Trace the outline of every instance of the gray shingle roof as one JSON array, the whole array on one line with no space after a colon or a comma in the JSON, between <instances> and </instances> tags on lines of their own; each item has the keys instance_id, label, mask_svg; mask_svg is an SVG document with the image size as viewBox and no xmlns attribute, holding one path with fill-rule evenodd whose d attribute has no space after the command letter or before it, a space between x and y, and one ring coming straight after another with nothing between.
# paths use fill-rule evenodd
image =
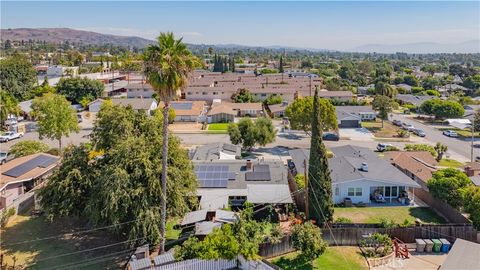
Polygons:
<instances>
[{"instance_id":1,"label":"gray shingle roof","mask_svg":"<svg viewBox=\"0 0 480 270\"><path fill-rule=\"evenodd\" d=\"M331 172L332 182L337 183L347 182L359 180L365 180L376 181L384 183L389 183L408 186L419 187L419 185L404 174L388 162L380 158L373 152L367 148L348 145L336 147L330 149L335 156L329 159L329 168ZM290 154L298 172L303 173L303 160L307 160L307 170L308 166L309 150L303 149L290 150ZM368 172L360 170L362 163L367 163L368 167Z\"/></svg>"},{"instance_id":2,"label":"gray shingle roof","mask_svg":"<svg viewBox=\"0 0 480 270\"><path fill-rule=\"evenodd\" d=\"M241 147L235 145L224 143L213 143L211 144L203 145L196 148L191 159L194 160L205 160L203 161L217 160L222 158L226 158L228 154L228 156L233 156L236 158L241 158ZM226 155L222 155L222 153L225 154Z\"/></svg>"},{"instance_id":3,"label":"gray shingle roof","mask_svg":"<svg viewBox=\"0 0 480 270\"><path fill-rule=\"evenodd\" d=\"M436 98L435 96L417 96L409 94L398 94L395 98L405 103L409 103L415 105L415 106L419 106L424 102L428 100Z\"/></svg>"},{"instance_id":4,"label":"gray shingle roof","mask_svg":"<svg viewBox=\"0 0 480 270\"><path fill-rule=\"evenodd\" d=\"M442 265L441 264L440 270L451 270L474 269L480 269L480 244L472 242L457 238L447 257Z\"/></svg>"}]
</instances>

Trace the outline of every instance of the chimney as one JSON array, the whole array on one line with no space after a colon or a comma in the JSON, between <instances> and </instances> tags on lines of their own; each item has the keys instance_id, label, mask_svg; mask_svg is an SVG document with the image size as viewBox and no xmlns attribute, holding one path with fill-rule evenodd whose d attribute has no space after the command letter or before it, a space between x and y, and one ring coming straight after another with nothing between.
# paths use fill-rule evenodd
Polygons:
<instances>
[{"instance_id":1,"label":"chimney","mask_svg":"<svg viewBox=\"0 0 480 270\"><path fill-rule=\"evenodd\" d=\"M249 158L246 162L246 166L247 170L253 170L253 163Z\"/></svg>"}]
</instances>

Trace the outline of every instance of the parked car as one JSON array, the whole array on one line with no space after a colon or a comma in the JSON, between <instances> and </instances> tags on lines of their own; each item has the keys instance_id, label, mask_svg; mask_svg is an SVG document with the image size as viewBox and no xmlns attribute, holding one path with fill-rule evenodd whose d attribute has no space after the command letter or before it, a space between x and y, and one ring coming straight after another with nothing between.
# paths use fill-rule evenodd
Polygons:
<instances>
[{"instance_id":1,"label":"parked car","mask_svg":"<svg viewBox=\"0 0 480 270\"><path fill-rule=\"evenodd\" d=\"M451 130L445 130L441 133L444 135L450 137L458 137L458 135L455 131Z\"/></svg>"},{"instance_id":2,"label":"parked car","mask_svg":"<svg viewBox=\"0 0 480 270\"><path fill-rule=\"evenodd\" d=\"M402 124L402 129L410 131L413 131L415 128L413 125L405 123Z\"/></svg>"},{"instance_id":3,"label":"parked car","mask_svg":"<svg viewBox=\"0 0 480 270\"><path fill-rule=\"evenodd\" d=\"M4 123L5 125L9 126L17 124L18 122L16 117L10 117L12 118L7 118Z\"/></svg>"},{"instance_id":4,"label":"parked car","mask_svg":"<svg viewBox=\"0 0 480 270\"><path fill-rule=\"evenodd\" d=\"M423 130L419 129L415 129L414 128L413 133L420 137L425 137L426 135L426 134Z\"/></svg>"},{"instance_id":5,"label":"parked car","mask_svg":"<svg viewBox=\"0 0 480 270\"><path fill-rule=\"evenodd\" d=\"M394 120L392 121L393 125L401 127L399 126L402 126L402 122L399 120Z\"/></svg>"},{"instance_id":6,"label":"parked car","mask_svg":"<svg viewBox=\"0 0 480 270\"><path fill-rule=\"evenodd\" d=\"M475 162L480 162L480 156L476 156L475 158Z\"/></svg>"},{"instance_id":7,"label":"parked car","mask_svg":"<svg viewBox=\"0 0 480 270\"><path fill-rule=\"evenodd\" d=\"M339 141L339 136L337 134L333 133L325 133L324 135L323 133L322 139L328 141Z\"/></svg>"},{"instance_id":8,"label":"parked car","mask_svg":"<svg viewBox=\"0 0 480 270\"><path fill-rule=\"evenodd\" d=\"M8 161L12 159L12 155L9 155L9 153L4 151L1 151L0 154L0 164L4 164Z\"/></svg>"},{"instance_id":9,"label":"parked car","mask_svg":"<svg viewBox=\"0 0 480 270\"><path fill-rule=\"evenodd\" d=\"M9 132L5 132L1 137L0 135L0 142L7 142L11 140L17 139L22 137L24 135L21 133L16 133L11 131L7 131Z\"/></svg>"},{"instance_id":10,"label":"parked car","mask_svg":"<svg viewBox=\"0 0 480 270\"><path fill-rule=\"evenodd\" d=\"M476 148L480 148L480 144L474 144L473 147Z\"/></svg>"},{"instance_id":11,"label":"parked car","mask_svg":"<svg viewBox=\"0 0 480 270\"><path fill-rule=\"evenodd\" d=\"M377 146L377 151L381 152L385 152L383 151L387 150L388 147L392 147L392 145L391 144L383 143L379 143Z\"/></svg>"},{"instance_id":12,"label":"parked car","mask_svg":"<svg viewBox=\"0 0 480 270\"><path fill-rule=\"evenodd\" d=\"M77 114L77 122L79 123L83 122L83 119L81 114Z\"/></svg>"}]
</instances>

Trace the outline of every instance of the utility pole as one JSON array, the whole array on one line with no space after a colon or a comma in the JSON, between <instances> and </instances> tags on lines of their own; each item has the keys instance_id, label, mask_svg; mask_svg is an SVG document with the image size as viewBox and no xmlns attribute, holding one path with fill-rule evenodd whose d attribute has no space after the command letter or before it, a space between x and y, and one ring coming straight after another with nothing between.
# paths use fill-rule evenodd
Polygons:
<instances>
[{"instance_id":1,"label":"utility pole","mask_svg":"<svg viewBox=\"0 0 480 270\"><path fill-rule=\"evenodd\" d=\"M471 161L473 164L474 160L474 140L475 124L475 118L473 118L471 126L471 134L472 132L471 139Z\"/></svg>"},{"instance_id":2,"label":"utility pole","mask_svg":"<svg viewBox=\"0 0 480 270\"><path fill-rule=\"evenodd\" d=\"M309 197L308 190L309 190L308 185L308 180L307 167L307 163L305 158L304 161L304 173L305 187L304 191L305 199L305 212L306 220L309 220L309 204L308 206L309 201Z\"/></svg>"}]
</instances>

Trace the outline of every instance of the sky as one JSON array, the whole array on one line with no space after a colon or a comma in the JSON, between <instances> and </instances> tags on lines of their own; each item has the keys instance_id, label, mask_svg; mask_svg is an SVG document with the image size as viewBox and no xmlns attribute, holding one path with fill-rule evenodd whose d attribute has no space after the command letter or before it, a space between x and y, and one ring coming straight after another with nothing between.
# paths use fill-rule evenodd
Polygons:
<instances>
[{"instance_id":1,"label":"sky","mask_svg":"<svg viewBox=\"0 0 480 270\"><path fill-rule=\"evenodd\" d=\"M183 36L186 42L200 44L235 44L257 46L271 46L276 45L306 48L346 50L367 44L398 44L428 42L445 43L457 43L480 39L480 1L467 2L451 1L436 2L432 1L424 2L405 1L401 2L388 1L382 2L345 1L323 2L277 2L273 1L259 2L175 2L91 1L87 2L63 1L48 2L6 1L1 0L1 28L38 27L65 27L111 34L142 37L152 39L162 31L172 31L177 35Z\"/></svg>"}]
</instances>

